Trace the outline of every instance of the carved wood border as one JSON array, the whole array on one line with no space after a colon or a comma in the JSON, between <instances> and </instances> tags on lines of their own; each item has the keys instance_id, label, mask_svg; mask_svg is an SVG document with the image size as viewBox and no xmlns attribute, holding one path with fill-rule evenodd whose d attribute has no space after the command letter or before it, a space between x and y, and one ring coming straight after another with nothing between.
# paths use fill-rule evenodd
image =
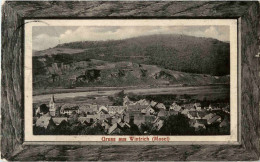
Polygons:
<instances>
[{"instance_id":1,"label":"carved wood border","mask_svg":"<svg viewBox=\"0 0 260 162\"><path fill-rule=\"evenodd\" d=\"M31 2L22 1L16 2L9 1L4 4L2 10L2 60L1 65L2 71L1 96L2 100L1 107L1 131L2 135L1 142L1 151L2 157L8 160L115 160L217 160L259 160L259 135L260 131L259 126L259 62L256 57L259 49L259 2L209 2L205 1L195 2L164 2L160 1L156 2L109 2L77 1L65 2L61 1ZM23 72L23 20L29 18L33 19L42 18L92 18L90 17L101 18L236 18L241 20L241 49L242 67L241 71L242 75L241 104L241 145L200 145L148 146L74 146L51 146L47 145L25 146L23 144Z\"/></svg>"}]
</instances>

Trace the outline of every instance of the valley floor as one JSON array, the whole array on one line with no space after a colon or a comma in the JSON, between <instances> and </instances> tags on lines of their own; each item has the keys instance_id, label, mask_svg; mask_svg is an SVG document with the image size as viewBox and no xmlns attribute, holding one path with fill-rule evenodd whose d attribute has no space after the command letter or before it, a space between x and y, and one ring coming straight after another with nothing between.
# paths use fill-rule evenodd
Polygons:
<instances>
[{"instance_id":1,"label":"valley floor","mask_svg":"<svg viewBox=\"0 0 260 162\"><path fill-rule=\"evenodd\" d=\"M211 100L226 98L229 96L229 89L230 91L229 85L209 85L207 86L189 86L185 87L179 86L173 86L151 87L145 87L141 88L139 87L89 87L70 89L51 89L45 90L45 92L44 93L40 91L34 92L33 101L35 103L41 102L48 101L52 95L55 95L55 98L58 100L70 99L74 99L78 97L82 98L86 97L86 98L90 97L111 96L121 91L122 89L127 94L131 93L139 95L161 95L165 94L188 95L194 95L199 96L202 100L206 95L207 99L213 99Z\"/></svg>"}]
</instances>

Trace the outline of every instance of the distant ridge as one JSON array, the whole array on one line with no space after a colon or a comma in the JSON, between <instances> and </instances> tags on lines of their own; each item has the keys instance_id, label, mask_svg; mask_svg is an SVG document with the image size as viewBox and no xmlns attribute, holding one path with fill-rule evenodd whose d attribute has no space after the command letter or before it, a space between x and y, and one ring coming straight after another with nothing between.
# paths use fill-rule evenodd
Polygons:
<instances>
[{"instance_id":1,"label":"distant ridge","mask_svg":"<svg viewBox=\"0 0 260 162\"><path fill-rule=\"evenodd\" d=\"M48 57L49 61L54 62L63 62L67 60L76 62L89 59L95 59L114 62L121 61L129 61L141 64L145 64L156 65L163 68L173 70L192 73L197 73L214 75L216 76L229 75L230 50L229 43L210 38L197 37L184 35L178 35L164 34L162 35L153 35L130 38L122 40L96 41L88 41L74 42L62 44L50 49L35 52L33 56L44 57ZM61 55L59 56L53 56L55 55Z\"/></svg>"}]
</instances>

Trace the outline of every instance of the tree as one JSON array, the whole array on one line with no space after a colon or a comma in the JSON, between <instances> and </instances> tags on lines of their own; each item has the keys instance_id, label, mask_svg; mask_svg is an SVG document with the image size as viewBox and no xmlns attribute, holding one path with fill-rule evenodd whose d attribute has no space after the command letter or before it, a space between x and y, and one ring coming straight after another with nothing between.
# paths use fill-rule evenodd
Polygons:
<instances>
[{"instance_id":1,"label":"tree","mask_svg":"<svg viewBox=\"0 0 260 162\"><path fill-rule=\"evenodd\" d=\"M37 57L33 57L33 62L32 60L33 66L32 64L33 68L33 73L34 77L36 75L44 75L47 71L45 66L43 62L39 61L40 56L39 58Z\"/></svg>"},{"instance_id":2,"label":"tree","mask_svg":"<svg viewBox=\"0 0 260 162\"><path fill-rule=\"evenodd\" d=\"M146 123L142 123L140 129L141 133L144 134L145 134L146 131L146 134L157 134L157 132L153 126L153 124L149 122L144 122Z\"/></svg>"},{"instance_id":3,"label":"tree","mask_svg":"<svg viewBox=\"0 0 260 162\"><path fill-rule=\"evenodd\" d=\"M120 92L116 94L116 97L122 98L126 97L125 96L124 90L120 91Z\"/></svg>"},{"instance_id":4,"label":"tree","mask_svg":"<svg viewBox=\"0 0 260 162\"><path fill-rule=\"evenodd\" d=\"M211 135L218 135L220 131L219 130L219 123L214 123L212 124L207 126L207 127L204 134Z\"/></svg>"},{"instance_id":5,"label":"tree","mask_svg":"<svg viewBox=\"0 0 260 162\"><path fill-rule=\"evenodd\" d=\"M230 134L230 124L228 124L228 125L221 128L219 128L219 134L228 135Z\"/></svg>"},{"instance_id":6,"label":"tree","mask_svg":"<svg viewBox=\"0 0 260 162\"><path fill-rule=\"evenodd\" d=\"M204 107L208 107L210 103L207 99L208 98L204 97L202 103L201 101L201 106Z\"/></svg>"},{"instance_id":7,"label":"tree","mask_svg":"<svg viewBox=\"0 0 260 162\"><path fill-rule=\"evenodd\" d=\"M84 111L81 111L80 116L82 117L86 117L87 115L88 114Z\"/></svg>"},{"instance_id":8,"label":"tree","mask_svg":"<svg viewBox=\"0 0 260 162\"><path fill-rule=\"evenodd\" d=\"M118 105L123 105L123 99L125 96L124 90L120 91L119 93L115 94L115 97L113 99L113 105L117 106Z\"/></svg>"},{"instance_id":9,"label":"tree","mask_svg":"<svg viewBox=\"0 0 260 162\"><path fill-rule=\"evenodd\" d=\"M79 132L80 135L105 135L105 132L103 127L99 124L96 124L98 125L87 127L85 127L80 131Z\"/></svg>"},{"instance_id":10,"label":"tree","mask_svg":"<svg viewBox=\"0 0 260 162\"><path fill-rule=\"evenodd\" d=\"M165 135L190 135L195 134L194 129L195 128L190 127L189 123L189 119L185 116L183 114L180 114L176 115L172 115L167 118L164 122L164 124L163 126L158 133L158 134Z\"/></svg>"},{"instance_id":11,"label":"tree","mask_svg":"<svg viewBox=\"0 0 260 162\"><path fill-rule=\"evenodd\" d=\"M71 118L70 123L73 124L78 123L78 116L79 116L74 110L71 115Z\"/></svg>"},{"instance_id":12,"label":"tree","mask_svg":"<svg viewBox=\"0 0 260 162\"><path fill-rule=\"evenodd\" d=\"M55 131L55 134L63 135L67 135L71 134L70 130L70 126L68 122L64 120L57 126L57 127Z\"/></svg>"}]
</instances>

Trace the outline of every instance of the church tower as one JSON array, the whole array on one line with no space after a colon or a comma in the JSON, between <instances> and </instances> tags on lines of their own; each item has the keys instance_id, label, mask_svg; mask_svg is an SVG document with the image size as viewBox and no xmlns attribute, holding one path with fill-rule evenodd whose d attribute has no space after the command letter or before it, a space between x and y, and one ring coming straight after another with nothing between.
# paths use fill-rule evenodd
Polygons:
<instances>
[{"instance_id":1,"label":"church tower","mask_svg":"<svg viewBox=\"0 0 260 162\"><path fill-rule=\"evenodd\" d=\"M49 108L50 114L51 116L55 116L56 114L55 115L56 109L54 96L53 94L49 103Z\"/></svg>"}]
</instances>

